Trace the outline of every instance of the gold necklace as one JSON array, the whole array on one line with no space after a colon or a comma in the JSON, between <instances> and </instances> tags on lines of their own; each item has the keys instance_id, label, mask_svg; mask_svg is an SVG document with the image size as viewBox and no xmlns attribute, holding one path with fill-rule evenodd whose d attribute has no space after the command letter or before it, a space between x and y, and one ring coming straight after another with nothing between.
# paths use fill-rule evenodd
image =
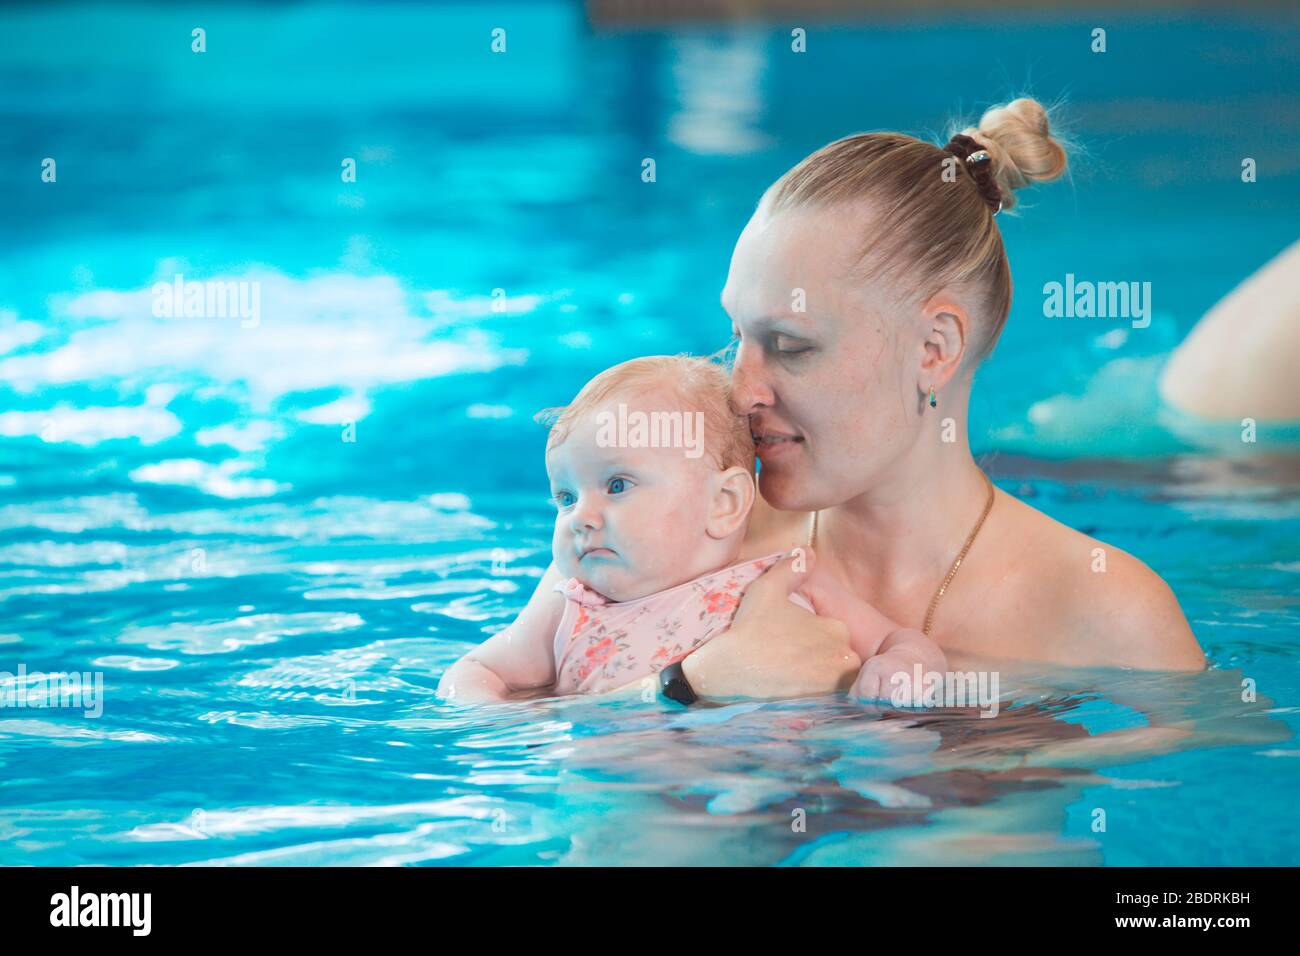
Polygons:
<instances>
[{"instance_id":1,"label":"gold necklace","mask_svg":"<svg viewBox=\"0 0 1300 956\"><path fill-rule=\"evenodd\" d=\"M981 515L968 536L942 582L931 599L921 631L928 636L930 632L934 614L940 601L954 577L982 527L994 503L995 491L993 484L986 474L980 470L988 489L988 496ZM816 550L819 511L813 513L809 546Z\"/></svg>"}]
</instances>

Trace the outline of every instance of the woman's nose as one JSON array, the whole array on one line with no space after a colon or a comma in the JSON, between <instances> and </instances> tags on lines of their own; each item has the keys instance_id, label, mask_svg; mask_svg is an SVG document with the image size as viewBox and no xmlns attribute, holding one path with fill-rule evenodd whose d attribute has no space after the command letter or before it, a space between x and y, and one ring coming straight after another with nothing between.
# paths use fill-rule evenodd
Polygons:
<instances>
[{"instance_id":1,"label":"woman's nose","mask_svg":"<svg viewBox=\"0 0 1300 956\"><path fill-rule=\"evenodd\" d=\"M772 406L775 401L774 392L768 383L761 355L741 344L736 353L731 375L733 401L739 414L749 414L761 406Z\"/></svg>"}]
</instances>

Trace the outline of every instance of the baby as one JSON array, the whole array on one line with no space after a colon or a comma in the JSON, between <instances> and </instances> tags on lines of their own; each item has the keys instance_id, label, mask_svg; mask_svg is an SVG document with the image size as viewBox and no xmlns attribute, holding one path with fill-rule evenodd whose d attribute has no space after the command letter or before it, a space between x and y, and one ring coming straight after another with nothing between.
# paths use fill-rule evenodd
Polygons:
<instances>
[{"instance_id":1,"label":"baby","mask_svg":"<svg viewBox=\"0 0 1300 956\"><path fill-rule=\"evenodd\" d=\"M745 561L738 561L756 493L754 446L746 418L731 410L726 372L704 358L657 356L631 360L600 373L585 386L569 406L537 416L552 419L545 462L557 513L552 545L554 565L515 622L463 657L442 676L438 694L461 701L504 700L542 689L558 695L602 693L639 682L682 658L728 628L748 584L787 555L780 552ZM943 654L918 631L902 629L866 604L840 592L832 603L846 615L854 652L879 673L870 686L889 694L885 669L911 671L913 661L930 668ZM805 598L794 592L789 599L816 613Z\"/></svg>"}]
</instances>

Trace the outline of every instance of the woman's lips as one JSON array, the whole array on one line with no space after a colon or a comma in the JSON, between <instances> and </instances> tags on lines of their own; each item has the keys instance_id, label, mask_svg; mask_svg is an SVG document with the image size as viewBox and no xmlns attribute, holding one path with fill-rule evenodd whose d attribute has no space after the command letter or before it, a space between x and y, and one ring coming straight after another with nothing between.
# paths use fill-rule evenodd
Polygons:
<instances>
[{"instance_id":1,"label":"woman's lips","mask_svg":"<svg viewBox=\"0 0 1300 956\"><path fill-rule=\"evenodd\" d=\"M754 433L756 453L761 460L768 461L790 453L804 442L803 436L787 435L776 433Z\"/></svg>"}]
</instances>

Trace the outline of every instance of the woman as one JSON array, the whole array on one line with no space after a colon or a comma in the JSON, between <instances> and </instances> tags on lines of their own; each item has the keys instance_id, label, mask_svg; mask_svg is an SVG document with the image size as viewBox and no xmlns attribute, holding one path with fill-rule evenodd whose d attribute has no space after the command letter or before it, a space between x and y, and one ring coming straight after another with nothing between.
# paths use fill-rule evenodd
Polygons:
<instances>
[{"instance_id":1,"label":"woman","mask_svg":"<svg viewBox=\"0 0 1300 956\"><path fill-rule=\"evenodd\" d=\"M683 661L684 676L701 696L802 696L850 686L860 664L848 649L846 628L833 617L841 588L898 622L927 630L956 664L976 658L1199 671L1206 661L1170 588L1134 557L1064 526L990 484L972 458L965 432L972 379L979 362L992 350L1009 311L1012 280L995 214L1013 207L1017 187L1062 176L1067 162L1040 103L1020 99L990 111L943 149L896 133L863 134L836 141L806 158L769 188L736 245L722 299L736 338L732 385L741 411L749 415L761 458L760 498L746 543L746 557L813 542L816 559L811 586L787 560L750 586L731 629ZM788 602L786 592L802 585L825 616L814 616Z\"/></svg>"},{"instance_id":2,"label":"woman","mask_svg":"<svg viewBox=\"0 0 1300 956\"><path fill-rule=\"evenodd\" d=\"M1010 309L1011 277L995 214L1014 206L1016 187L1060 177L1067 161L1038 102L1024 98L992 111L943 149L897 133L863 134L834 142L806 158L769 188L736 245L722 298L736 341L732 373L734 398L751 423L761 461L760 492L740 559L799 548L749 587L730 629L683 659L681 674L699 696L801 697L848 688L869 697L886 676L852 654L845 623L864 602L903 626L921 628L964 670L976 659L1182 670L1203 670L1205 659L1168 585L1138 560L1062 525L993 486L973 461L965 433L973 371L992 349ZM787 600L796 586L813 599L816 616ZM552 565L532 599L548 596L559 576Z\"/></svg>"}]
</instances>

